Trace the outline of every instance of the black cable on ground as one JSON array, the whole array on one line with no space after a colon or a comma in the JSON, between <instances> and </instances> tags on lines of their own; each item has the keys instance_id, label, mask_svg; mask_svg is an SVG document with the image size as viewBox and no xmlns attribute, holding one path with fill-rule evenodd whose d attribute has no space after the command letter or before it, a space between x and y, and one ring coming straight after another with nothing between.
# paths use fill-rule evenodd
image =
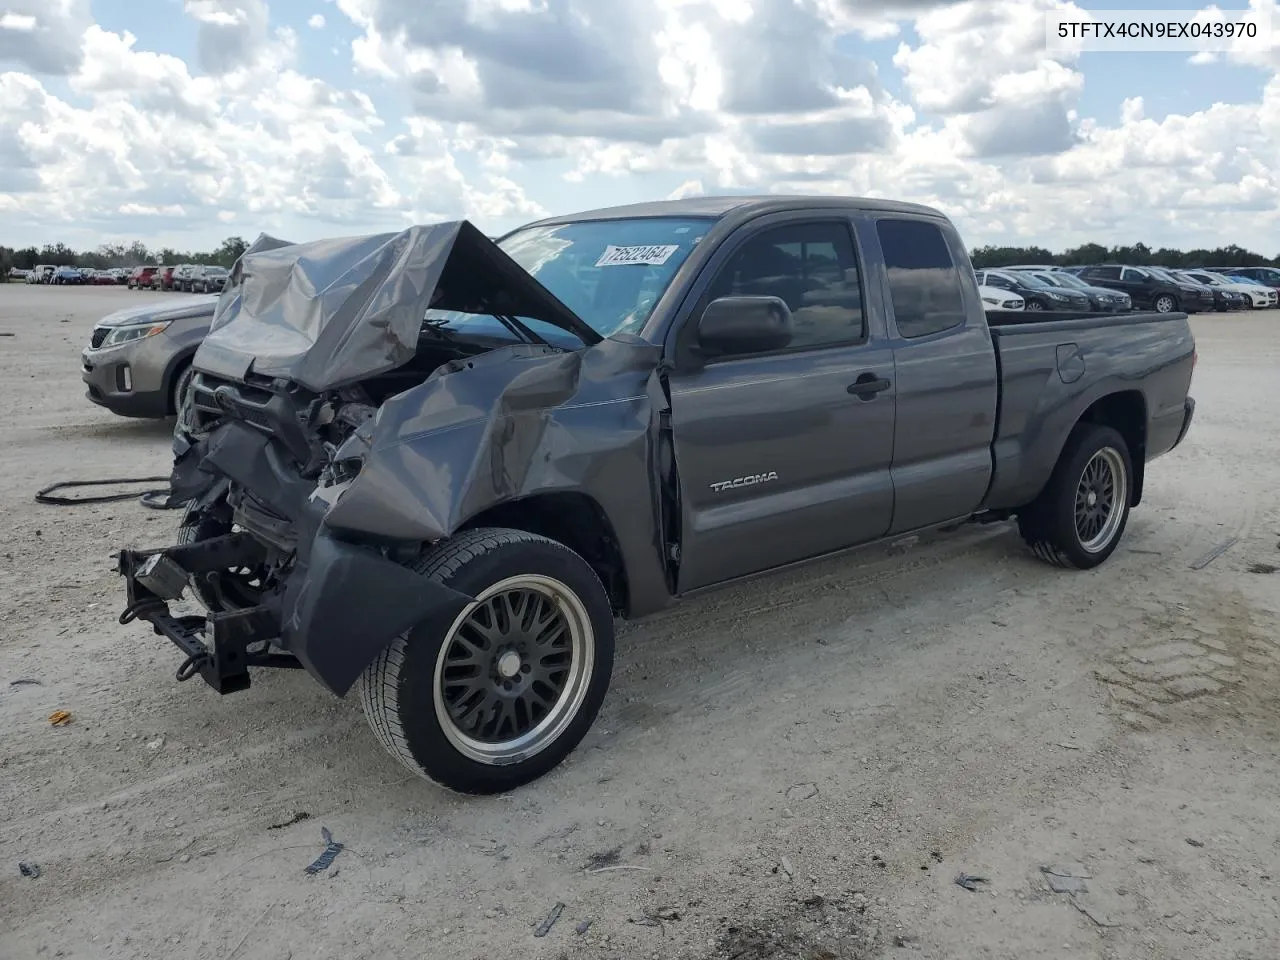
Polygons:
<instances>
[{"instance_id":1,"label":"black cable on ground","mask_svg":"<svg viewBox=\"0 0 1280 960\"><path fill-rule=\"evenodd\" d=\"M52 491L74 487L96 487L146 483L167 483L169 478L165 476L159 477L124 478L97 480L65 481L53 484L38 491L35 495L36 502L49 505L74 505L118 502L136 499L144 506L154 509L174 509L183 506L184 502L172 502L169 486L144 491L81 497L54 496Z\"/></svg>"}]
</instances>

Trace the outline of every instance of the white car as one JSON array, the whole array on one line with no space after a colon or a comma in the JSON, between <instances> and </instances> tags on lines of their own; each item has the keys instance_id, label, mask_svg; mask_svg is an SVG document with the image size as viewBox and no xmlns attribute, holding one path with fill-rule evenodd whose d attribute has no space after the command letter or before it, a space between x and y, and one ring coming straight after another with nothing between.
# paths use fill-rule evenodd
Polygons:
<instances>
[{"instance_id":1,"label":"white car","mask_svg":"<svg viewBox=\"0 0 1280 960\"><path fill-rule=\"evenodd\" d=\"M1264 283L1251 277L1223 275L1228 281L1242 285L1242 290L1253 302L1255 308L1265 309L1280 306L1280 292ZM1266 302L1259 303L1259 296L1264 297Z\"/></svg>"},{"instance_id":2,"label":"white car","mask_svg":"<svg viewBox=\"0 0 1280 960\"><path fill-rule=\"evenodd\" d=\"M1250 302L1253 308L1260 309L1276 306L1276 291L1255 282L1250 282L1205 270L1181 270L1181 274L1198 282L1209 286L1244 295Z\"/></svg>"},{"instance_id":3,"label":"white car","mask_svg":"<svg viewBox=\"0 0 1280 960\"><path fill-rule=\"evenodd\" d=\"M985 310L989 311L998 310L1010 310L1019 311L1025 309L1025 302L1022 297L1008 290L993 286L979 285L979 291Z\"/></svg>"}]
</instances>

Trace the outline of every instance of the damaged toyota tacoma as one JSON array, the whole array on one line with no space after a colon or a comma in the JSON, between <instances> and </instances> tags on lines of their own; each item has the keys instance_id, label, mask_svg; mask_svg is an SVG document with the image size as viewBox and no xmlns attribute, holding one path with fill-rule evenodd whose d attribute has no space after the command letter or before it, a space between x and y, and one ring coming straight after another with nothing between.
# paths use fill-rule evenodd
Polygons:
<instances>
[{"instance_id":1,"label":"damaged toyota tacoma","mask_svg":"<svg viewBox=\"0 0 1280 960\"><path fill-rule=\"evenodd\" d=\"M1131 508L1141 503L1146 464L1180 444L1193 416L1194 341L1185 314L985 313L968 255L951 222L931 208L882 200L736 196L642 204L538 221L493 241L465 221L410 228L400 233L251 249L238 261L195 360L188 410L175 436L172 498L187 505L175 546L119 553L128 599L121 621L144 620L185 654L178 679L199 676L222 694L246 689L255 668L300 667L338 697L356 689L377 739L412 771L462 793L502 792L549 772L580 742L601 707L613 667L615 618L639 618L708 588L878 540L969 521L1014 521L1036 555L1062 567L1091 569L1117 549Z\"/></svg>"}]
</instances>

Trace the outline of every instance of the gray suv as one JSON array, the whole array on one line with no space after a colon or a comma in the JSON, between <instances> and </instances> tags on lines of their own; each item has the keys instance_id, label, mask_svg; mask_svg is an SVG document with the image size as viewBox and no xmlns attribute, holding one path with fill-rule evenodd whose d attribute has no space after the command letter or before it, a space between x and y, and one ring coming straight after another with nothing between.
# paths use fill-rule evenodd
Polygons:
<instances>
[{"instance_id":1,"label":"gray suv","mask_svg":"<svg viewBox=\"0 0 1280 960\"><path fill-rule=\"evenodd\" d=\"M220 293L229 277L229 271L224 267L216 265L197 265L190 279L190 289L197 293Z\"/></svg>"},{"instance_id":2,"label":"gray suv","mask_svg":"<svg viewBox=\"0 0 1280 960\"><path fill-rule=\"evenodd\" d=\"M195 298L167 299L157 303L123 309L107 315L94 326L89 344L82 353L82 378L87 387L88 399L118 414L131 417L161 418L178 413L191 379L191 358L208 332L217 300L217 294Z\"/></svg>"}]
</instances>

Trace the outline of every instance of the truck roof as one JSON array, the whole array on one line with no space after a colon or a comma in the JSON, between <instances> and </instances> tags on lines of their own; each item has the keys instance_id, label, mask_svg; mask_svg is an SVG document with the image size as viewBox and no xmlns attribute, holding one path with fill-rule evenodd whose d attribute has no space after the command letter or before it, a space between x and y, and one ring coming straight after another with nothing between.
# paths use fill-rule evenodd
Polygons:
<instances>
[{"instance_id":1,"label":"truck roof","mask_svg":"<svg viewBox=\"0 0 1280 960\"><path fill-rule=\"evenodd\" d=\"M925 205L884 199L823 195L739 195L735 196L702 196L615 206L545 218L527 225L547 225L571 222L649 217L697 217L721 219L731 215L743 219L759 215L810 208L845 208L851 210L914 214L945 218L941 212Z\"/></svg>"}]
</instances>

